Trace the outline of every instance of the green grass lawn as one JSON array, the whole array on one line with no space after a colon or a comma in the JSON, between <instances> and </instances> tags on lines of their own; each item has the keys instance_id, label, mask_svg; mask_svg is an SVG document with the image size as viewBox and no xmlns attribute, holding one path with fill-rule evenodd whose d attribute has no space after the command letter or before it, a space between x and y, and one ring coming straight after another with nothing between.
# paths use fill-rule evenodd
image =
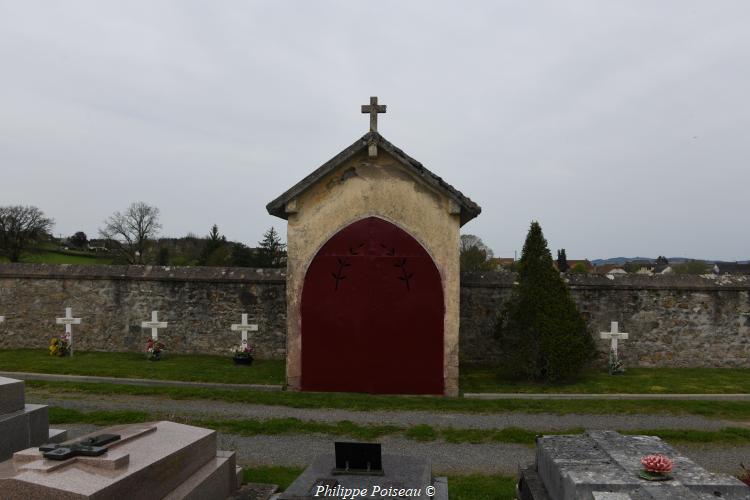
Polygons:
<instances>
[{"instance_id":1,"label":"green grass lawn","mask_svg":"<svg viewBox=\"0 0 750 500\"><path fill-rule=\"evenodd\" d=\"M42 398L48 395L127 395L160 397L178 400L192 400L221 401L237 403L308 408L345 409L359 411L382 410L407 410L437 412L489 413L517 412L530 413L577 414L692 414L712 418L743 421L750 421L750 401L646 400L525 400L519 399L485 400L420 396L393 396L335 393L266 392L262 391L215 389L172 387L156 387L95 383L36 381L26 381L27 392Z\"/></svg>"},{"instance_id":2,"label":"green grass lawn","mask_svg":"<svg viewBox=\"0 0 750 500\"><path fill-rule=\"evenodd\" d=\"M270 466L253 466L243 468L243 481L246 483L250 482L255 483L275 484L279 486L280 491L284 491L305 469L298 467Z\"/></svg>"},{"instance_id":3,"label":"green grass lawn","mask_svg":"<svg viewBox=\"0 0 750 500\"><path fill-rule=\"evenodd\" d=\"M750 393L750 369L708 368L631 368L621 375L612 376L602 369L597 370L591 369L585 370L579 380L564 384L538 384L521 381L509 381L500 374L497 369L476 365L461 366L461 390L466 393L597 393L601 394L620 393L646 393L653 394L668 393L687 394L691 393L704 394Z\"/></svg>"},{"instance_id":4,"label":"green grass lawn","mask_svg":"<svg viewBox=\"0 0 750 500\"><path fill-rule=\"evenodd\" d=\"M193 355L168 354L162 361L148 362L141 353L78 352L71 358L60 358L49 356L46 350L17 349L13 350L0 350L0 371L14 371L172 380L230 383L284 384L284 362L280 360L256 360L251 367L233 365L229 356ZM602 370L588 370L575 382L564 384L537 384L504 380L493 370L484 366L469 365L461 367L461 388L463 392L528 393L650 393L705 394L750 393L750 369L692 368L634 368L621 375L611 376Z\"/></svg>"},{"instance_id":5,"label":"green grass lawn","mask_svg":"<svg viewBox=\"0 0 750 500\"><path fill-rule=\"evenodd\" d=\"M10 371L134 378L244 384L284 384L284 362L275 360L256 360L249 366L233 364L230 354L223 356L167 354L161 361L149 362L142 353L86 352L76 351L73 357L59 357L51 356L44 350L16 349L18 350L0 350L0 371Z\"/></svg>"},{"instance_id":6,"label":"green grass lawn","mask_svg":"<svg viewBox=\"0 0 750 500\"><path fill-rule=\"evenodd\" d=\"M513 427L490 429L473 429L446 427L435 428L426 424L405 427L393 425L359 424L349 421L324 422L289 418L251 419L210 419L185 416L123 410L85 412L52 406L49 410L49 420L51 424L84 423L103 426L144 422L167 419L195 426L213 429L223 433L245 436L264 435L268 436L316 434L331 437L344 437L357 440L374 441L386 436L396 436L420 442L441 440L450 443L508 443L533 446L537 435L568 434L580 434L584 432L584 428L575 428L543 431ZM750 443L750 428L727 427L714 431L705 431L686 429L644 429L619 431L624 434L658 436L671 443L690 443L746 445Z\"/></svg>"},{"instance_id":7,"label":"green grass lawn","mask_svg":"<svg viewBox=\"0 0 750 500\"><path fill-rule=\"evenodd\" d=\"M449 495L452 500L516 500L515 490L516 478L512 476L473 474L471 475L447 475L448 483Z\"/></svg>"}]
</instances>

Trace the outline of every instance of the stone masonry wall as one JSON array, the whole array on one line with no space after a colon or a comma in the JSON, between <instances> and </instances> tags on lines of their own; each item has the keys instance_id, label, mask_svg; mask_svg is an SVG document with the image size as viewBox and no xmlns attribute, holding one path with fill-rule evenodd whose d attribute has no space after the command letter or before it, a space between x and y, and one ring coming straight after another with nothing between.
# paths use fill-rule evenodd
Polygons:
<instances>
[{"instance_id":1,"label":"stone masonry wall","mask_svg":"<svg viewBox=\"0 0 750 500\"><path fill-rule=\"evenodd\" d=\"M151 333L140 328L141 321L150 320L151 310L159 310L159 320L169 322L168 328L160 330L159 337L169 352L228 354L231 347L239 344L240 334L229 329L231 324L240 322L242 312L249 314L249 321L259 324L259 331L248 333L251 342L256 345L256 356L263 358L285 358L286 309L283 271L272 269L185 267L50 265L32 264L0 264L0 315L6 316L6 322L0 324L0 348L33 348L46 347L51 337L64 331L64 326L55 324L55 318L64 316L66 306L73 308L74 316L82 318L82 324L73 326L74 347L81 350L138 351L143 349Z\"/></svg>"},{"instance_id":2,"label":"stone masonry wall","mask_svg":"<svg viewBox=\"0 0 750 500\"><path fill-rule=\"evenodd\" d=\"M139 328L141 321L150 319L150 310L160 310L160 319L169 322L169 327L158 334L171 352L228 354L228 349L239 342L239 333L230 331L230 324L239 322L241 313L248 313L251 321L259 324L259 332L249 332L259 357L284 359L286 343L285 273L281 270L230 268L0 264L0 314L7 318L0 326L0 348L46 348L51 337L65 328L55 324L55 318L63 316L66 305L84 322L74 326L74 341L80 350L141 351L150 333ZM609 330L610 321L620 321L620 330L630 333L630 339L620 343L627 366L689 366L750 367L750 277L706 278L691 276L625 276L612 279L598 276L572 275L569 283L572 295L586 317L604 359L609 343L598 339L598 332ZM462 360L491 362L499 347L492 335L496 314L511 292L514 276L509 273L462 275L460 349Z\"/></svg>"},{"instance_id":3,"label":"stone masonry wall","mask_svg":"<svg viewBox=\"0 0 750 500\"><path fill-rule=\"evenodd\" d=\"M627 366L656 367L750 367L750 276L710 277L670 275L646 276L630 275L610 277L590 275L570 275L569 282L572 296L587 320L600 352L600 362L605 363L610 341L599 339L599 331L609 331L611 321L618 321L620 331L629 332L629 339L620 342L620 353ZM461 291L461 325L460 350L463 361L491 362L500 347L492 336L496 313L510 294L515 276L510 273L488 273L483 275L463 275Z\"/></svg>"}]
</instances>

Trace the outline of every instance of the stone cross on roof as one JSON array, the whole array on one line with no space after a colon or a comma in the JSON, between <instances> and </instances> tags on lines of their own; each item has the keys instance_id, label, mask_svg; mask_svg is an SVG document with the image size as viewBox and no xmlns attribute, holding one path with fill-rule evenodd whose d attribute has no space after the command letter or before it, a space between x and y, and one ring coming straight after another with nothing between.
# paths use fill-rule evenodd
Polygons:
<instances>
[{"instance_id":1,"label":"stone cross on roof","mask_svg":"<svg viewBox=\"0 0 750 500\"><path fill-rule=\"evenodd\" d=\"M361 111L363 114L370 113L370 132L377 134L377 115L380 113L386 113L386 105L378 105L378 100L377 96L370 97L370 105L361 105ZM373 157L377 157L377 144L373 139L368 146L368 156Z\"/></svg>"},{"instance_id":2,"label":"stone cross on roof","mask_svg":"<svg viewBox=\"0 0 750 500\"><path fill-rule=\"evenodd\" d=\"M370 105L361 105L361 111L363 114L370 113L370 132L377 132L377 115L380 113L386 113L386 105L378 105L378 96L370 97Z\"/></svg>"}]
</instances>

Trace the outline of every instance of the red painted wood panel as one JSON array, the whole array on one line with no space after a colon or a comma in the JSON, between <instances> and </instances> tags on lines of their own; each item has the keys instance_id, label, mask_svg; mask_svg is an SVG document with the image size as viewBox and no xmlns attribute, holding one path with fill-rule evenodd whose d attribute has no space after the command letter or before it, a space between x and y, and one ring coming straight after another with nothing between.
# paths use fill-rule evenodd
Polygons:
<instances>
[{"instance_id":1,"label":"red painted wood panel","mask_svg":"<svg viewBox=\"0 0 750 500\"><path fill-rule=\"evenodd\" d=\"M416 240L397 226L378 218L370 217L351 224L332 237L321 249L313 260L306 274L302 296L302 389L309 391L328 391L409 394L443 394L443 329L444 307L442 285L438 270L430 256Z\"/></svg>"}]
</instances>

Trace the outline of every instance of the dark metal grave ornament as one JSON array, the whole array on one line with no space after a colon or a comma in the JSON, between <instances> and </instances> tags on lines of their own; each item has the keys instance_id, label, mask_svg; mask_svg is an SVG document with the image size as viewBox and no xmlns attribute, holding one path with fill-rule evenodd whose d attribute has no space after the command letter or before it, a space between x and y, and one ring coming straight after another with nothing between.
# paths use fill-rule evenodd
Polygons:
<instances>
[{"instance_id":1,"label":"dark metal grave ornament","mask_svg":"<svg viewBox=\"0 0 750 500\"><path fill-rule=\"evenodd\" d=\"M385 474L382 467L382 457L381 444L377 443L335 442L335 468L330 472L334 475L368 475L381 476Z\"/></svg>"},{"instance_id":2,"label":"dark metal grave ornament","mask_svg":"<svg viewBox=\"0 0 750 500\"><path fill-rule=\"evenodd\" d=\"M119 435L111 434L100 434L74 443L65 445L54 443L43 444L39 447L39 451L43 452L43 456L47 459L60 461L79 456L100 456L107 452L105 445L121 439Z\"/></svg>"}]
</instances>

